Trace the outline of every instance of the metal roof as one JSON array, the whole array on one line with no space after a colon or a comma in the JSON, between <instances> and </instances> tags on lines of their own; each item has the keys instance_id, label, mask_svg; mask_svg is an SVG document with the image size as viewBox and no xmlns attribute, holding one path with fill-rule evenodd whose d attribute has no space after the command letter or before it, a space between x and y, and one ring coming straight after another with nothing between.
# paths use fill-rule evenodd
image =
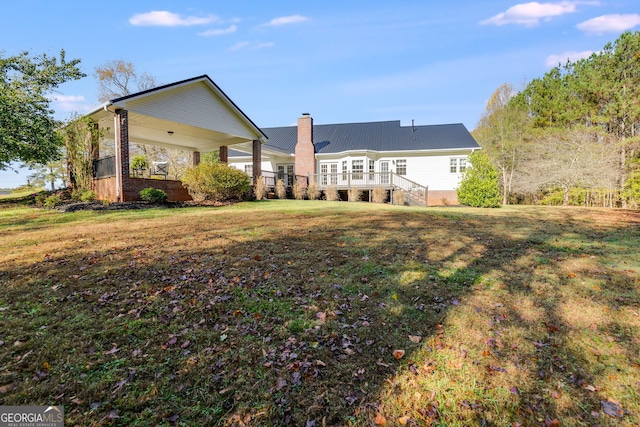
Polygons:
<instances>
[{"instance_id":1,"label":"metal roof","mask_svg":"<svg viewBox=\"0 0 640 427\"><path fill-rule=\"evenodd\" d=\"M393 121L313 125L313 139L316 149L316 154L328 154L349 151L376 151L380 152L401 151L419 151L470 148L479 148L478 144L463 124L424 125L420 126L401 126L399 121ZM262 146L272 148L290 153L294 153L297 140L297 127L292 125L287 127L261 128L268 137L268 141Z\"/></svg>"}]
</instances>

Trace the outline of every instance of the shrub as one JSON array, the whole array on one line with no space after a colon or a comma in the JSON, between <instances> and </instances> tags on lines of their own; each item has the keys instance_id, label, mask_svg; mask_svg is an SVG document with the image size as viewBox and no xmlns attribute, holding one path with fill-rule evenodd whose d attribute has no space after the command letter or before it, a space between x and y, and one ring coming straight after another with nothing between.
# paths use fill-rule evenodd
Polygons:
<instances>
[{"instance_id":1,"label":"shrub","mask_svg":"<svg viewBox=\"0 0 640 427\"><path fill-rule=\"evenodd\" d=\"M235 200L239 200L243 198L251 188L250 179L244 172L223 163L212 164L206 163L200 163L199 165L187 169L181 180L183 184L187 189L194 201L199 202L206 200L216 201Z\"/></svg>"},{"instance_id":2,"label":"shrub","mask_svg":"<svg viewBox=\"0 0 640 427\"><path fill-rule=\"evenodd\" d=\"M307 188L304 182L300 181L301 180L296 180L293 187L293 194L295 199L298 200L304 200L305 197L307 192Z\"/></svg>"},{"instance_id":3,"label":"shrub","mask_svg":"<svg viewBox=\"0 0 640 427\"><path fill-rule=\"evenodd\" d=\"M279 179L276 185L275 192L276 190L276 196L280 199L285 199L286 197L286 188L284 184L283 180Z\"/></svg>"},{"instance_id":4,"label":"shrub","mask_svg":"<svg viewBox=\"0 0 640 427\"><path fill-rule=\"evenodd\" d=\"M48 196L47 194L40 194L36 195L34 200L37 207L43 207L46 200Z\"/></svg>"},{"instance_id":5,"label":"shrub","mask_svg":"<svg viewBox=\"0 0 640 427\"><path fill-rule=\"evenodd\" d=\"M372 194L372 199L374 203L385 203L387 200L388 195L387 194L387 190L383 188L377 187L373 189Z\"/></svg>"},{"instance_id":6,"label":"shrub","mask_svg":"<svg viewBox=\"0 0 640 427\"><path fill-rule=\"evenodd\" d=\"M328 201L336 201L340 200L339 194L337 188L331 185L326 188L325 193L325 199Z\"/></svg>"},{"instance_id":7,"label":"shrub","mask_svg":"<svg viewBox=\"0 0 640 427\"><path fill-rule=\"evenodd\" d=\"M351 202L356 202L361 200L363 193L363 192L356 187L351 187L348 192L348 201Z\"/></svg>"},{"instance_id":8,"label":"shrub","mask_svg":"<svg viewBox=\"0 0 640 427\"><path fill-rule=\"evenodd\" d=\"M265 198L267 194L267 189L266 185L262 176L258 176L256 182L254 186L254 191L256 200L261 200Z\"/></svg>"},{"instance_id":9,"label":"shrub","mask_svg":"<svg viewBox=\"0 0 640 427\"><path fill-rule=\"evenodd\" d=\"M62 201L62 199L60 195L56 194L53 194L46 197L42 205L46 208L54 208L59 205Z\"/></svg>"},{"instance_id":10,"label":"shrub","mask_svg":"<svg viewBox=\"0 0 640 427\"><path fill-rule=\"evenodd\" d=\"M458 199L461 204L476 207L492 208L501 206L501 201L498 174L489 157L486 152L482 151L473 152L469 157L470 166L466 169L459 187L457 190Z\"/></svg>"},{"instance_id":11,"label":"shrub","mask_svg":"<svg viewBox=\"0 0 640 427\"><path fill-rule=\"evenodd\" d=\"M404 190L400 189L394 191L393 196L395 206L396 205L404 205L405 203L405 194Z\"/></svg>"},{"instance_id":12,"label":"shrub","mask_svg":"<svg viewBox=\"0 0 640 427\"><path fill-rule=\"evenodd\" d=\"M167 193L160 189L152 188L144 188L139 193L140 197L143 201L147 201L153 203L162 203L166 201L168 196Z\"/></svg>"},{"instance_id":13,"label":"shrub","mask_svg":"<svg viewBox=\"0 0 640 427\"><path fill-rule=\"evenodd\" d=\"M318 188L318 185L314 182L309 185L307 189L307 196L309 200L315 200L319 199L320 195L320 192Z\"/></svg>"},{"instance_id":14,"label":"shrub","mask_svg":"<svg viewBox=\"0 0 640 427\"><path fill-rule=\"evenodd\" d=\"M94 201L96 199L96 195L94 191L90 190L76 190L78 191L74 191L71 195L71 199L75 201L88 202Z\"/></svg>"}]
</instances>

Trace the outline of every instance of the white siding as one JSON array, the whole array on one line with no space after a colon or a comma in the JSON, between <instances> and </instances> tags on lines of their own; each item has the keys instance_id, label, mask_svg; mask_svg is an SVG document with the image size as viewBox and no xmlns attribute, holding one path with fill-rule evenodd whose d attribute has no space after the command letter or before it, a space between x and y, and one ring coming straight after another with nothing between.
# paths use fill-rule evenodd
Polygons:
<instances>
[{"instance_id":1,"label":"white siding","mask_svg":"<svg viewBox=\"0 0 640 427\"><path fill-rule=\"evenodd\" d=\"M380 161L388 161L390 171L396 173L396 161L400 159L406 160L407 173L403 176L410 180L429 187L430 190L455 190L459 185L462 175L462 173L450 173L450 158L466 158L470 154L470 150L451 152L446 154L442 153L435 153L430 155L423 153L407 153L396 155L388 155L384 153L351 154L347 155L336 154L336 157L328 158L323 156L317 163L317 170L320 171L320 163L325 163L338 162L338 173L342 172L342 161L346 160L348 165L347 169L351 173L352 165L352 160L356 159L360 160L364 160L364 173L368 172L368 159L375 160L375 172L380 172Z\"/></svg>"},{"instance_id":2,"label":"white siding","mask_svg":"<svg viewBox=\"0 0 640 427\"><path fill-rule=\"evenodd\" d=\"M212 130L250 139L257 139L258 137L252 129L204 82L197 82L140 98L126 103L126 108L130 111L149 116Z\"/></svg>"}]
</instances>

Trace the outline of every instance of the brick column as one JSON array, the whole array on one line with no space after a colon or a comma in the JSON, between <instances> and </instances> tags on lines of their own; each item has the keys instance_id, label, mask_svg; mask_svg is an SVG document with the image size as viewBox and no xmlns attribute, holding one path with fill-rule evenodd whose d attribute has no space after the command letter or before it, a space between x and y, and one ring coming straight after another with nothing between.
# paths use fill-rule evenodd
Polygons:
<instances>
[{"instance_id":1,"label":"brick column","mask_svg":"<svg viewBox=\"0 0 640 427\"><path fill-rule=\"evenodd\" d=\"M194 166L194 167L199 165L201 160L200 157L200 152L198 151L194 151L192 154L192 166Z\"/></svg>"},{"instance_id":2,"label":"brick column","mask_svg":"<svg viewBox=\"0 0 640 427\"><path fill-rule=\"evenodd\" d=\"M127 201L127 196L126 194L129 189L129 149L128 126L128 110L120 109L116 111L116 121L117 125L116 134L117 139L116 143L117 147L117 156L116 160L117 176L120 178L116 184L120 189L118 201Z\"/></svg>"},{"instance_id":3,"label":"brick column","mask_svg":"<svg viewBox=\"0 0 640 427\"><path fill-rule=\"evenodd\" d=\"M253 157L253 182L256 183L259 176L261 176L261 148L262 142L259 140L253 140L253 145L252 149Z\"/></svg>"},{"instance_id":4,"label":"brick column","mask_svg":"<svg viewBox=\"0 0 640 427\"><path fill-rule=\"evenodd\" d=\"M228 147L226 146L221 146L219 150L219 158L221 163L229 164L228 163Z\"/></svg>"}]
</instances>

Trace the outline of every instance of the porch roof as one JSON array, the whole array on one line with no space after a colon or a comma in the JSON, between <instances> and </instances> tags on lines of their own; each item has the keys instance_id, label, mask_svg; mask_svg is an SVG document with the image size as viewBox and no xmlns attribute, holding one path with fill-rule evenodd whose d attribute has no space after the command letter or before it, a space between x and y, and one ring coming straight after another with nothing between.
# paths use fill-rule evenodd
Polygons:
<instances>
[{"instance_id":1,"label":"porch roof","mask_svg":"<svg viewBox=\"0 0 640 427\"><path fill-rule=\"evenodd\" d=\"M123 109L128 110L128 120L129 142L134 143L146 144L191 151L207 152L218 149L222 146L233 146L251 152L253 140L267 141L267 137L235 103L206 75L200 76L114 99L103 104L86 115L96 121L104 133L105 138L114 138L114 125L113 118L116 110Z\"/></svg>"}]
</instances>

